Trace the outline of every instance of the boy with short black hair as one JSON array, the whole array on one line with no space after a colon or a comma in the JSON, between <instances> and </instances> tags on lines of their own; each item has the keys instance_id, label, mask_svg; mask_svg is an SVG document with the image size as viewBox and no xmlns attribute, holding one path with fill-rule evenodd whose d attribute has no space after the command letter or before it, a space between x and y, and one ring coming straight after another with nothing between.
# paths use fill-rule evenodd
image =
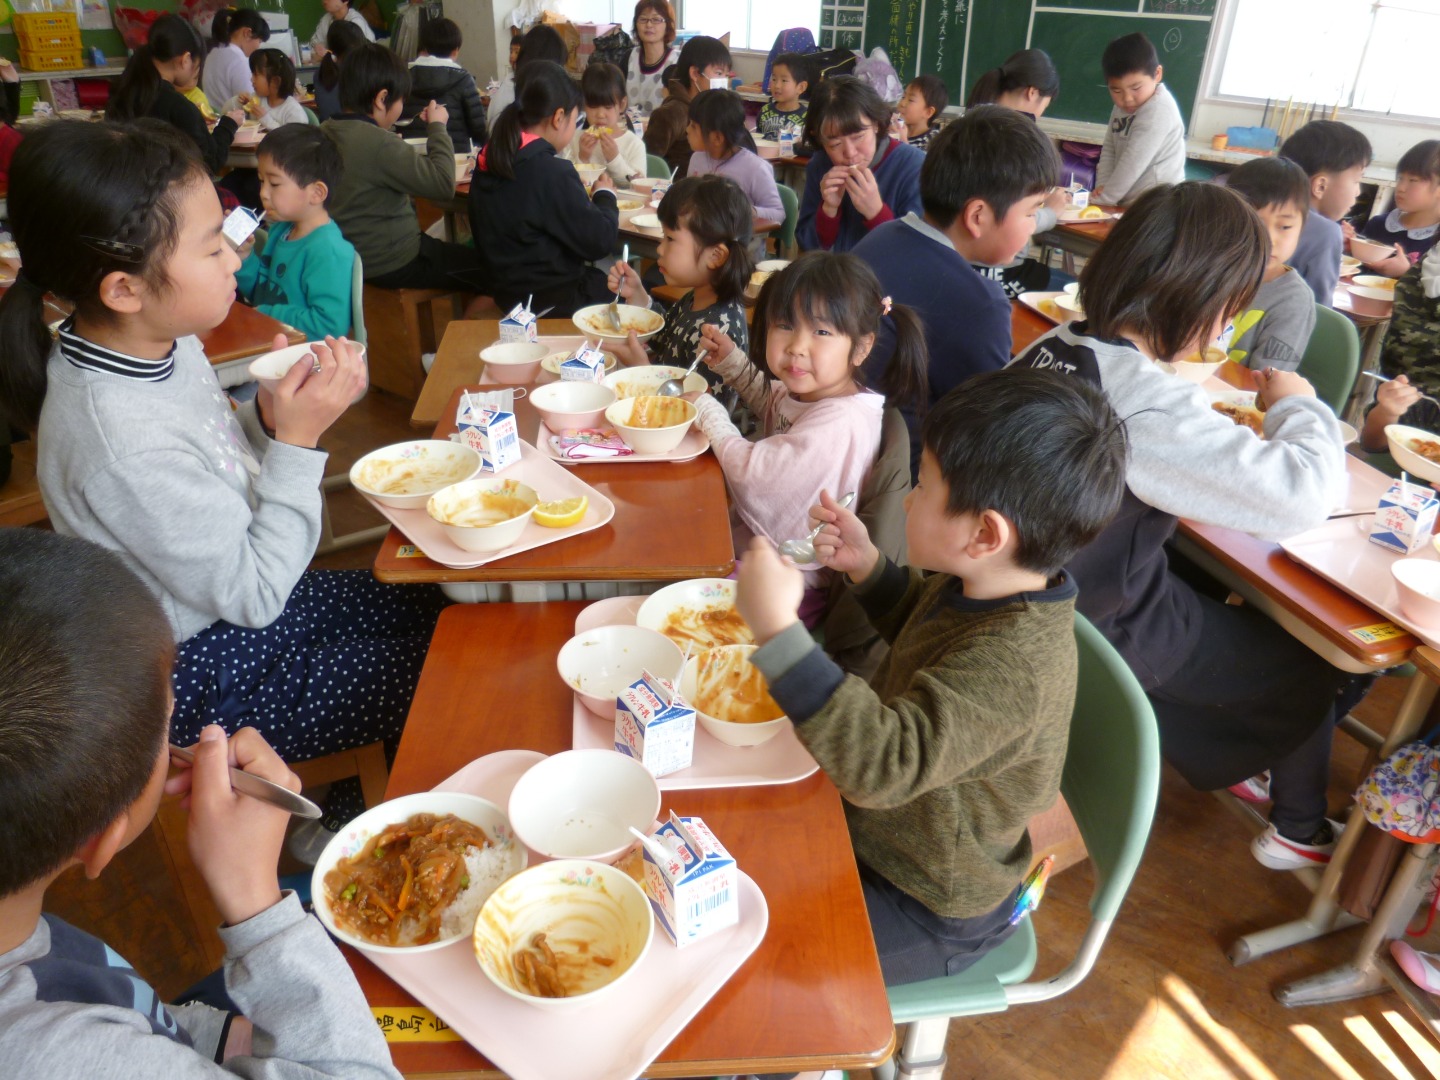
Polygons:
<instances>
[{"instance_id":1,"label":"boy with short black hair","mask_svg":"<svg viewBox=\"0 0 1440 1080\"><path fill-rule=\"evenodd\" d=\"M1316 323L1314 296L1299 273L1285 264L1295 252L1309 209L1309 181L1303 169L1284 158L1262 158L1247 162L1227 175L1226 184L1249 202L1265 225L1270 239L1269 257L1261 284L1248 309L1234 317L1228 358L1253 370L1274 369L1292 371L1297 369Z\"/></svg>"},{"instance_id":2,"label":"boy with short black hair","mask_svg":"<svg viewBox=\"0 0 1440 1080\"><path fill-rule=\"evenodd\" d=\"M344 168L337 146L316 126L290 124L269 132L256 151L261 201L272 225L263 249L251 251L236 274L237 294L246 302L305 333L309 341L348 334L352 323L354 249L331 219L327 207Z\"/></svg>"},{"instance_id":3,"label":"boy with short black hair","mask_svg":"<svg viewBox=\"0 0 1440 1080\"><path fill-rule=\"evenodd\" d=\"M39 1080L108 1076L187 1078L243 1076L399 1080L354 975L319 923L277 884L276 867L288 817L283 810L232 791L230 765L297 791L300 782L253 728L243 728L228 740L218 724L203 729L192 768L167 781L173 637L159 602L116 554L83 540L27 529L0 529L0 821L0 1055L7 1076ZM195 1002L167 1007L133 969L103 942L42 911L46 891L56 878L75 865L93 879L148 826L163 793L190 793L188 848L225 924L219 932L226 945L225 986L239 1012Z\"/></svg>"},{"instance_id":4,"label":"boy with short black hair","mask_svg":"<svg viewBox=\"0 0 1440 1080\"><path fill-rule=\"evenodd\" d=\"M1179 183L1185 179L1185 148L1184 123L1177 104L1163 82L1163 68L1153 45L1143 33L1136 32L1111 41L1102 55L1102 69L1114 104L1097 168L1093 202L1128 205L1150 188L1162 183Z\"/></svg>"},{"instance_id":5,"label":"boy with short black hair","mask_svg":"<svg viewBox=\"0 0 1440 1080\"><path fill-rule=\"evenodd\" d=\"M484 145L487 139L486 112L473 77L454 57L463 43L460 27L449 18L433 18L422 23L418 34L420 55L408 65L411 81L401 119L407 127L432 101L443 105L448 112L447 127L456 154L465 154Z\"/></svg>"},{"instance_id":6,"label":"boy with short black hair","mask_svg":"<svg viewBox=\"0 0 1440 1080\"><path fill-rule=\"evenodd\" d=\"M860 603L892 648L869 684L843 673L813 640L795 616L803 589L802 575L761 538L754 540L738 574L737 606L761 646L751 656L802 742L841 791L885 982L894 985L957 973L1010 936L1018 891L1033 854L1026 824L1053 804L1059 788L1076 688L1075 584L1062 567L1112 520L1124 492L1126 457L1124 429L1098 390L1044 371L1011 368L979 376L948 396L926 416L920 484L906 499L906 539L911 568L899 567L877 552L860 520L825 493L810 514L824 526L814 542L819 563L849 575Z\"/></svg>"},{"instance_id":7,"label":"boy with short black hair","mask_svg":"<svg viewBox=\"0 0 1440 1080\"><path fill-rule=\"evenodd\" d=\"M1383 261L1367 264L1373 271L1392 277L1401 277L1421 261L1435 244L1440 230L1440 140L1423 140L1405 152L1396 167L1397 181L1393 196L1394 206L1389 212L1371 217L1362 230L1363 237L1380 243L1393 245L1394 252Z\"/></svg>"},{"instance_id":8,"label":"boy with short black hair","mask_svg":"<svg viewBox=\"0 0 1440 1080\"><path fill-rule=\"evenodd\" d=\"M580 86L585 109L585 126L578 128L563 156L570 160L604 165L608 174L618 187L627 187L633 178L647 176L647 160L644 142L630 128L627 118L628 101L625 73L615 64L599 62L589 64L581 75Z\"/></svg>"},{"instance_id":9,"label":"boy with short black hair","mask_svg":"<svg viewBox=\"0 0 1440 1080\"><path fill-rule=\"evenodd\" d=\"M778 139L783 129L788 126L799 136L803 131L808 113L808 95L819 80L818 68L813 59L803 54L790 52L778 55L771 66L770 98L761 108L757 121L757 129L765 138Z\"/></svg>"},{"instance_id":10,"label":"boy with short black hair","mask_svg":"<svg viewBox=\"0 0 1440 1080\"><path fill-rule=\"evenodd\" d=\"M923 321L929 357L930 405L972 376L1005 366L1011 358L1011 306L999 283L982 276L972 264L1004 266L1023 250L1034 230L1035 213L1058 178L1059 163L1052 143L1027 116L999 105L976 106L945 127L928 152L919 176L923 216L911 213L875 228L856 245L852 252L868 263L893 301L915 308ZM874 386L894 348L887 327L866 362L865 377ZM912 436L912 476L920 464L919 419L912 410L905 415Z\"/></svg>"},{"instance_id":11,"label":"boy with short black hair","mask_svg":"<svg viewBox=\"0 0 1440 1080\"><path fill-rule=\"evenodd\" d=\"M1296 250L1289 263L1306 280L1317 303L1332 308L1344 243L1355 231L1341 220L1355 203L1360 191L1361 177L1373 154L1368 139L1356 129L1338 121L1318 120L1306 124L1290 136L1280 148L1280 155L1298 164L1309 175L1310 209Z\"/></svg>"},{"instance_id":12,"label":"boy with short black hair","mask_svg":"<svg viewBox=\"0 0 1440 1080\"><path fill-rule=\"evenodd\" d=\"M938 75L919 75L906 88L897 106L897 113L905 127L904 136L910 144L923 151L927 150L942 128L938 118L949 103L947 86Z\"/></svg>"}]
</instances>

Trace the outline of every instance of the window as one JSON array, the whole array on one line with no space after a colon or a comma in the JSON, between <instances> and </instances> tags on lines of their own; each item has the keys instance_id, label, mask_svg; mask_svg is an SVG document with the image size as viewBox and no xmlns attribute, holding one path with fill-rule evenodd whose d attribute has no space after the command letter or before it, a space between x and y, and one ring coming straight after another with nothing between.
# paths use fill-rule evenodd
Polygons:
<instances>
[{"instance_id":1,"label":"window","mask_svg":"<svg viewBox=\"0 0 1440 1080\"><path fill-rule=\"evenodd\" d=\"M780 31L792 28L807 28L819 39L821 0L681 0L678 5L681 24L684 29L718 37L728 32L731 49L747 49L768 53Z\"/></svg>"},{"instance_id":2,"label":"window","mask_svg":"<svg viewBox=\"0 0 1440 1080\"><path fill-rule=\"evenodd\" d=\"M1221 57L1217 88L1219 95L1283 102L1290 100L1310 102L1342 108L1425 118L1440 118L1440 96L1435 93L1430 67L1440 26L1440 0L1235 0L1227 47Z\"/></svg>"},{"instance_id":3,"label":"window","mask_svg":"<svg viewBox=\"0 0 1440 1080\"><path fill-rule=\"evenodd\" d=\"M560 0L558 5L563 14L573 22L608 23L617 23L623 26L627 33L631 33L631 26L634 5L633 0Z\"/></svg>"}]
</instances>

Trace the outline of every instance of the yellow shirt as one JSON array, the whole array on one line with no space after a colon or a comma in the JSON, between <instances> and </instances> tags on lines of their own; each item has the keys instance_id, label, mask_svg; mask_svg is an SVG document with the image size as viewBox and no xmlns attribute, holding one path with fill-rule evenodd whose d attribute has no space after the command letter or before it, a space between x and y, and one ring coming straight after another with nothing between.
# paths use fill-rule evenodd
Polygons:
<instances>
[{"instance_id":1,"label":"yellow shirt","mask_svg":"<svg viewBox=\"0 0 1440 1080\"><path fill-rule=\"evenodd\" d=\"M217 119L218 115L210 106L206 95L198 85L186 91L181 91L182 95L196 105L199 109L203 118L208 121Z\"/></svg>"}]
</instances>

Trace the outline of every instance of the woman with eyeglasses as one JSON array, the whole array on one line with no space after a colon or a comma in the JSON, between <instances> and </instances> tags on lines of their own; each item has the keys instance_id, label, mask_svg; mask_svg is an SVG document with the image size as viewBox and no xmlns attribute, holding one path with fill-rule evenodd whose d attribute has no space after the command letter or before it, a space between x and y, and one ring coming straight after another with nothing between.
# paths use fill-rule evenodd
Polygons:
<instances>
[{"instance_id":1,"label":"woman with eyeglasses","mask_svg":"<svg viewBox=\"0 0 1440 1080\"><path fill-rule=\"evenodd\" d=\"M668 0L638 0L635 7L633 29L636 47L630 54L627 70L627 93L631 114L648 117L663 99L663 71L678 60L679 50L675 45L676 23L674 12Z\"/></svg>"}]
</instances>

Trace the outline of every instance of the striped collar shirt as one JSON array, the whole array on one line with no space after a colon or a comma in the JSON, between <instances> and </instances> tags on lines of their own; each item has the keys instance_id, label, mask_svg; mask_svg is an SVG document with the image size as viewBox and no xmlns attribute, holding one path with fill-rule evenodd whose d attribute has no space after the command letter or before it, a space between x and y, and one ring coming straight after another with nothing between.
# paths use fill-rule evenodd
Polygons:
<instances>
[{"instance_id":1,"label":"striped collar shirt","mask_svg":"<svg viewBox=\"0 0 1440 1080\"><path fill-rule=\"evenodd\" d=\"M138 358L100 346L81 337L74 330L74 320L72 316L59 327L58 336L61 355L73 366L148 382L160 382L168 378L174 370L174 345L162 360L147 360Z\"/></svg>"}]
</instances>

